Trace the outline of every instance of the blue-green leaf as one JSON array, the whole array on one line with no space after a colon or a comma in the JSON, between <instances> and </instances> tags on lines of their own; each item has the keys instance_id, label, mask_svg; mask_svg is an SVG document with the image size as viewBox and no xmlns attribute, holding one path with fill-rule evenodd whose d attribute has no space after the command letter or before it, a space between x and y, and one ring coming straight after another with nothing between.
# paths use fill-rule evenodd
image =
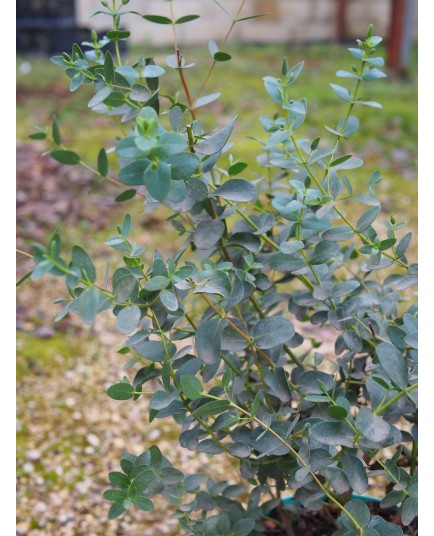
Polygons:
<instances>
[{"instance_id":1,"label":"blue-green leaf","mask_svg":"<svg viewBox=\"0 0 434 536\"><path fill-rule=\"evenodd\" d=\"M365 467L363 463L355 454L345 451L339 458L341 466L350 485L355 492L362 495L368 487L368 479Z\"/></svg>"},{"instance_id":2,"label":"blue-green leaf","mask_svg":"<svg viewBox=\"0 0 434 536\"><path fill-rule=\"evenodd\" d=\"M147 168L143 174L143 180L148 191L153 198L159 201L165 200L169 192L171 183L171 170L169 165L165 162L159 161L154 169L153 164L152 164Z\"/></svg>"},{"instance_id":3,"label":"blue-green leaf","mask_svg":"<svg viewBox=\"0 0 434 536\"><path fill-rule=\"evenodd\" d=\"M122 183L132 186L144 185L144 173L151 163L150 160L144 159L140 159L134 161L122 168L119 174L119 178Z\"/></svg>"},{"instance_id":4,"label":"blue-green leaf","mask_svg":"<svg viewBox=\"0 0 434 536\"><path fill-rule=\"evenodd\" d=\"M128 334L132 332L137 326L139 322L141 317L141 313L140 309L137 305L133 305L128 307L123 308L119 313L116 320L116 326L119 332L123 334Z\"/></svg>"},{"instance_id":5,"label":"blue-green leaf","mask_svg":"<svg viewBox=\"0 0 434 536\"><path fill-rule=\"evenodd\" d=\"M201 397L203 391L201 382L192 374L182 374L180 381L180 387L182 392L191 400L195 400Z\"/></svg>"},{"instance_id":6,"label":"blue-green leaf","mask_svg":"<svg viewBox=\"0 0 434 536\"><path fill-rule=\"evenodd\" d=\"M243 179L231 179L219 187L213 192L212 196L220 197L224 199L236 202L247 202L253 200L256 196L257 192L255 186L251 183Z\"/></svg>"},{"instance_id":7,"label":"blue-green leaf","mask_svg":"<svg viewBox=\"0 0 434 536\"><path fill-rule=\"evenodd\" d=\"M407 497L403 503L401 507L401 520L404 526L408 526L418 514L418 500L413 497Z\"/></svg>"},{"instance_id":8,"label":"blue-green leaf","mask_svg":"<svg viewBox=\"0 0 434 536\"><path fill-rule=\"evenodd\" d=\"M102 177L106 177L108 172L108 161L107 154L104 148L101 148L98 154L97 164L98 170L98 171Z\"/></svg>"},{"instance_id":9,"label":"blue-green leaf","mask_svg":"<svg viewBox=\"0 0 434 536\"><path fill-rule=\"evenodd\" d=\"M177 298L175 294L170 290L164 290L160 293L159 298L162 304L168 311L172 312L177 311L179 306Z\"/></svg>"},{"instance_id":10,"label":"blue-green leaf","mask_svg":"<svg viewBox=\"0 0 434 536\"><path fill-rule=\"evenodd\" d=\"M156 65L146 65L142 70L142 76L146 78L157 78L165 74L165 70L161 67Z\"/></svg>"},{"instance_id":11,"label":"blue-green leaf","mask_svg":"<svg viewBox=\"0 0 434 536\"><path fill-rule=\"evenodd\" d=\"M201 323L198 328L195 335L195 343L198 356L203 362L210 365L215 363L220 360L222 333L227 324L228 320L219 318L217 319L212 319Z\"/></svg>"},{"instance_id":12,"label":"blue-green leaf","mask_svg":"<svg viewBox=\"0 0 434 536\"><path fill-rule=\"evenodd\" d=\"M334 84L331 83L330 85L338 97L347 102L351 102L352 101L352 97L350 92L348 89L338 85Z\"/></svg>"},{"instance_id":13,"label":"blue-green leaf","mask_svg":"<svg viewBox=\"0 0 434 536\"><path fill-rule=\"evenodd\" d=\"M406 389L408 384L408 369L406 361L403 355L396 347L389 343L382 343L377 346L377 355L380 363L383 368L392 381L399 387L402 389Z\"/></svg>"},{"instance_id":14,"label":"blue-green leaf","mask_svg":"<svg viewBox=\"0 0 434 536\"><path fill-rule=\"evenodd\" d=\"M114 80L114 76L115 72L114 67L114 63L112 55L111 55L110 51L106 51L105 55L104 64L104 76L106 84L112 84Z\"/></svg>"},{"instance_id":15,"label":"blue-green leaf","mask_svg":"<svg viewBox=\"0 0 434 536\"><path fill-rule=\"evenodd\" d=\"M72 265L80 269L84 277L86 277L91 283L95 282L96 278L96 272L94 264L91 258L85 250L79 246L75 245L72 249L71 259Z\"/></svg>"},{"instance_id":16,"label":"blue-green leaf","mask_svg":"<svg viewBox=\"0 0 434 536\"><path fill-rule=\"evenodd\" d=\"M158 15L143 15L143 18L151 22L158 24L169 25L173 24L173 22L170 18Z\"/></svg>"},{"instance_id":17,"label":"blue-green leaf","mask_svg":"<svg viewBox=\"0 0 434 536\"><path fill-rule=\"evenodd\" d=\"M363 436L369 440L380 445L387 441L392 432L392 427L385 420L374 414L371 410L366 407L362 407L359 412L356 419L357 426Z\"/></svg>"},{"instance_id":18,"label":"blue-green leaf","mask_svg":"<svg viewBox=\"0 0 434 536\"><path fill-rule=\"evenodd\" d=\"M123 65L116 67L115 71L125 78L139 78L139 74L133 67L126 65Z\"/></svg>"},{"instance_id":19,"label":"blue-green leaf","mask_svg":"<svg viewBox=\"0 0 434 536\"><path fill-rule=\"evenodd\" d=\"M193 413L195 416L200 418L218 414L224 412L230 406L230 402L227 400L214 400L207 403L194 410Z\"/></svg>"},{"instance_id":20,"label":"blue-green leaf","mask_svg":"<svg viewBox=\"0 0 434 536\"><path fill-rule=\"evenodd\" d=\"M186 15L179 18L175 20L174 24L181 24L195 20L199 18L200 18L200 16L195 14L190 14L192 15Z\"/></svg>"},{"instance_id":21,"label":"blue-green leaf","mask_svg":"<svg viewBox=\"0 0 434 536\"><path fill-rule=\"evenodd\" d=\"M216 133L212 135L206 139L199 142L195 145L195 150L199 153L205 155L212 155L222 150L226 144L231 134L237 119L237 115L228 125Z\"/></svg>"},{"instance_id":22,"label":"blue-green leaf","mask_svg":"<svg viewBox=\"0 0 434 536\"><path fill-rule=\"evenodd\" d=\"M200 165L200 161L198 157L194 154L190 153L180 153L169 156L165 162L171 167L171 176L172 180L185 180L187 179L196 172Z\"/></svg>"},{"instance_id":23,"label":"blue-green leaf","mask_svg":"<svg viewBox=\"0 0 434 536\"><path fill-rule=\"evenodd\" d=\"M220 239L223 235L225 228L225 224L220 220L215 220L205 221L198 224L194 233L194 243L198 249L209 249L215 245Z\"/></svg>"},{"instance_id":24,"label":"blue-green leaf","mask_svg":"<svg viewBox=\"0 0 434 536\"><path fill-rule=\"evenodd\" d=\"M167 277L158 275L153 277L146 283L144 289L150 292L155 291L166 289L169 284L169 280Z\"/></svg>"},{"instance_id":25,"label":"blue-green leaf","mask_svg":"<svg viewBox=\"0 0 434 536\"><path fill-rule=\"evenodd\" d=\"M179 395L179 391L175 389L174 391L168 392L160 390L155 393L154 394L150 402L150 408L156 410L160 410L165 408L170 405L173 401L178 399Z\"/></svg>"},{"instance_id":26,"label":"blue-green leaf","mask_svg":"<svg viewBox=\"0 0 434 536\"><path fill-rule=\"evenodd\" d=\"M253 342L254 346L263 349L268 349L286 342L292 338L295 333L295 329L291 321L281 316L271 316L271 317L260 320L255 326L252 332Z\"/></svg>"},{"instance_id":27,"label":"blue-green leaf","mask_svg":"<svg viewBox=\"0 0 434 536\"><path fill-rule=\"evenodd\" d=\"M382 207L378 206L374 206L366 211L359 219L357 223L357 229L359 232L363 232L373 223L380 212Z\"/></svg>"},{"instance_id":28,"label":"blue-green leaf","mask_svg":"<svg viewBox=\"0 0 434 536\"><path fill-rule=\"evenodd\" d=\"M195 102L194 107L196 109L202 106L204 106L211 103L212 102L216 101L221 95L222 94L217 92L201 97Z\"/></svg>"},{"instance_id":29,"label":"blue-green leaf","mask_svg":"<svg viewBox=\"0 0 434 536\"><path fill-rule=\"evenodd\" d=\"M322 421L324 422L317 423L312 426L310 433L311 437L320 443L335 446L339 445L353 448L353 439L354 433L350 426L344 421Z\"/></svg>"},{"instance_id":30,"label":"blue-green leaf","mask_svg":"<svg viewBox=\"0 0 434 536\"><path fill-rule=\"evenodd\" d=\"M359 525L363 528L367 527L369 523L371 518L370 511L366 503L358 499L352 499L345 504L346 510L352 515ZM352 527L353 525L352 521L343 512L342 516L346 521L346 525Z\"/></svg>"}]
</instances>

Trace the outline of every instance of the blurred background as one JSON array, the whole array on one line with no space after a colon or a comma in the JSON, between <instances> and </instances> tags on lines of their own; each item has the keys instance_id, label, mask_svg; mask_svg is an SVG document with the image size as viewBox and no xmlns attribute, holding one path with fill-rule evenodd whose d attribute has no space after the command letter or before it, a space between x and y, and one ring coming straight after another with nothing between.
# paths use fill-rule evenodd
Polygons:
<instances>
[{"instance_id":1,"label":"blurred background","mask_svg":"<svg viewBox=\"0 0 434 536\"><path fill-rule=\"evenodd\" d=\"M105 388L121 379L126 359L116 351L123 345L109 314L100 317L92 328L85 328L77 318L68 316L56 325L53 320L61 307L52 301L65 295L63 282L48 277L34 282L27 280L17 290L17 349L18 413L17 436L18 514L17 535L107 535L152 536L156 534L179 534L164 505L150 513L136 512L108 523L106 503L101 497L109 471L117 470L120 453L127 451L138 454L156 442L175 464L190 472L198 471L235 482L238 472L221 456L209 457L179 450L171 423L147 422L147 402L116 402L106 397ZM205 93L221 92L221 99L200 109L200 120L209 131L227 123L235 114L239 114L231 151L234 157L249 163L250 178L263 171L256 161L259 147L255 137L266 139L258 118L276 112L263 87L263 76L279 76L283 56L292 65L305 60L305 69L294 87L294 98L308 99L308 117L302 131L306 136L328 138L323 125L333 126L346 111L329 86L338 69L350 69L353 61L346 49L359 37L363 38L370 22L385 40L379 51L387 60L387 79L364 85L362 96L383 103L382 111L366 107L356 111L362 127L341 149L363 158L366 166L350 173L355 193L363 192L370 174L378 169L384 179L377 188L386 217L392 210L398 221L405 221L417 232L417 0L246 0L240 18L265 13L262 17L238 23L224 49L233 59L215 67ZM91 112L87 105L94 91L86 86L70 94L68 77L48 60L52 54L70 51L72 43L89 40L91 27L101 36L112 27L109 16L89 17L101 7L98 0L17 0L17 248L30 253L34 242L45 243L58 227L67 251L74 243L87 247L102 275L111 253L104 243L128 210L135 223L134 240L147 247L145 257L150 260L155 246L167 257L181 244L163 209L145 216L140 199L116 204L117 186L100 182L84 169L59 165L43 153L49 148L46 142L27 139L36 126L47 127L53 114L58 116L65 145L94 165L100 147L112 147L119 132L115 122ZM177 27L178 45L187 62L197 64L185 73L193 95L198 93L211 62L207 44L210 38L221 44L242 0L174 0L175 18L194 13L201 19ZM172 28L149 23L135 14L122 18L122 26L133 34L122 54L133 62L141 55L154 57L157 64L164 65L166 55L173 53ZM147 14L170 16L168 3L162 0L132 0L125 8ZM167 95L182 90L176 72L168 68L160 83ZM32 260L20 255L17 259L17 280L33 268ZM414 244L409 256L414 262L417 252ZM357 206L351 205L353 219L357 219Z\"/></svg>"}]
</instances>

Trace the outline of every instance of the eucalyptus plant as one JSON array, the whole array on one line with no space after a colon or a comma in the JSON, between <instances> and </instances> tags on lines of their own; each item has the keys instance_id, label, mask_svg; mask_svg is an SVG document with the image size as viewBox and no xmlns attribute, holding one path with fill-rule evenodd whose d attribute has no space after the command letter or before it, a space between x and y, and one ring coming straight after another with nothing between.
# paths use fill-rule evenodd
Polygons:
<instances>
[{"instance_id":1,"label":"eucalyptus plant","mask_svg":"<svg viewBox=\"0 0 434 536\"><path fill-rule=\"evenodd\" d=\"M150 23L173 26L176 48L161 67L150 56L127 62L119 54L119 43L131 37L120 25L129 0L103 2L99 13L112 19L113 29L101 39L92 31L92 40L51 59L65 71L73 92L83 85L94 85L95 93L88 105L92 112L112 117L120 127L110 167L106 148L102 148L94 165L64 145L56 117L50 130L39 129L29 137L51 142L50 156L63 164L81 166L122 188L118 202L142 196L147 213L164 205L170 209L170 221L180 236L179 252L166 259L156 249L150 264L143 262L144 247L129 238L134 223L128 213L106 243L121 264L113 273L98 275L90 255L78 244L65 254L57 232L47 246L35 245L33 281L47 274L64 278L69 297L56 300L64 305L55 320L75 312L89 325L100 311L112 310L117 330L127 337L120 353L127 356L126 375L108 389L108 397L137 404L149 399L149 423L168 418L178 427L180 447L196 452L233 457L239 469L240 482L216 481L202 474L185 474L174 467L155 444L138 457L125 452L120 461L121 470L108 474L112 487L103 494L111 504L108 517L115 519L130 508L152 511L154 495L164 496L183 530L190 534L244 536L265 533L263 518L282 505L281 498L293 493L296 507L319 511L324 505L339 510L337 536L380 536L404 534L402 529L377 515L372 517L367 504L353 495L366 493L371 478L384 488L381 507L398 507L404 527L411 523L417 512L417 308L408 289L417 282L417 267L405 256L412 236L394 216L381 220L381 205L374 191L382 176L377 171L368 178L367 193L355 195L351 183L351 171L364 165L361 159L345 152L345 142L360 126L356 111L367 106L377 113L382 104L364 98L365 86L384 77L383 60L375 51L381 40L369 26L366 37L349 50L352 66L336 73L346 85L329 84L342 103L342 117L321 138L307 139L303 131L308 105L293 86L303 71L303 63L290 67L285 59L280 73L264 78L264 90L277 107L273 117L259 117L265 136L257 141L262 175L252 177L229 143L236 117L220 130L206 133L200 124L200 109L221 95L203 93L216 63L232 59L222 46L210 41L211 66L199 96L194 101L185 71L194 67L183 58L176 40L176 26L199 18L194 14L176 18L172 1L165 16L134 13ZM160 87L167 68L179 73L180 91L169 97ZM341 200L344 196L365 209L356 222ZM249 17L241 17L242 2L229 30ZM334 340L334 352L323 348L324 337ZM115 55L104 49L111 42Z\"/></svg>"}]
</instances>

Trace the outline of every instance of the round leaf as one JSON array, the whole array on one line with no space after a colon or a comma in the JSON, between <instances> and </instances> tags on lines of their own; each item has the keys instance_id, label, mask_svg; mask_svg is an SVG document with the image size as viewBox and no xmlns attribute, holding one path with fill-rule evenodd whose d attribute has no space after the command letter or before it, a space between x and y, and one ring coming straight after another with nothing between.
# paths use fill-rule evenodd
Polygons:
<instances>
[{"instance_id":1,"label":"round leaf","mask_svg":"<svg viewBox=\"0 0 434 536\"><path fill-rule=\"evenodd\" d=\"M377 348L377 355L381 365L392 381L402 389L406 389L408 382L408 370L406 362L401 352L396 347L389 343L381 343Z\"/></svg>"},{"instance_id":2,"label":"round leaf","mask_svg":"<svg viewBox=\"0 0 434 536\"><path fill-rule=\"evenodd\" d=\"M238 202L245 202L253 200L256 196L256 190L255 186L251 183L243 179L231 179L218 188L213 194L213 196L217 196L227 200Z\"/></svg>"},{"instance_id":3,"label":"round leaf","mask_svg":"<svg viewBox=\"0 0 434 536\"><path fill-rule=\"evenodd\" d=\"M137 305L133 305L128 307L123 308L118 314L116 322L116 326L119 332L123 334L128 334L132 332L137 326L139 322L141 317L141 313L140 309Z\"/></svg>"},{"instance_id":4,"label":"round leaf","mask_svg":"<svg viewBox=\"0 0 434 536\"><path fill-rule=\"evenodd\" d=\"M146 87L141 84L134 84L131 89L130 94L130 98L135 101L143 102L148 100L149 99L151 95L150 91Z\"/></svg>"},{"instance_id":5,"label":"round leaf","mask_svg":"<svg viewBox=\"0 0 434 536\"><path fill-rule=\"evenodd\" d=\"M328 407L328 411L331 416L335 419L341 420L346 418L347 416L347 412L345 408L338 406L337 406L332 405Z\"/></svg>"},{"instance_id":6,"label":"round leaf","mask_svg":"<svg viewBox=\"0 0 434 536\"><path fill-rule=\"evenodd\" d=\"M179 306L178 301L175 295L172 291L168 290L163 290L160 294L159 298L162 304L167 310L172 312L177 311L177 310Z\"/></svg>"},{"instance_id":7,"label":"round leaf","mask_svg":"<svg viewBox=\"0 0 434 536\"><path fill-rule=\"evenodd\" d=\"M266 318L259 321L254 328L252 334L254 341L254 346L263 349L268 349L286 342L292 338L295 333L295 329L291 321L285 318L278 316L271 316L273 317Z\"/></svg>"},{"instance_id":8,"label":"round leaf","mask_svg":"<svg viewBox=\"0 0 434 536\"><path fill-rule=\"evenodd\" d=\"M165 74L165 70L161 67L156 65L146 65L142 70L142 76L146 78L156 78L161 76Z\"/></svg>"},{"instance_id":9,"label":"round leaf","mask_svg":"<svg viewBox=\"0 0 434 536\"><path fill-rule=\"evenodd\" d=\"M369 509L367 505L362 501L358 499L353 499L348 502L345 505L346 510L348 511L361 527L363 528L367 527L370 521L371 517ZM352 523L345 513L343 513L342 516L347 519L349 523L348 526L352 525Z\"/></svg>"}]
</instances>

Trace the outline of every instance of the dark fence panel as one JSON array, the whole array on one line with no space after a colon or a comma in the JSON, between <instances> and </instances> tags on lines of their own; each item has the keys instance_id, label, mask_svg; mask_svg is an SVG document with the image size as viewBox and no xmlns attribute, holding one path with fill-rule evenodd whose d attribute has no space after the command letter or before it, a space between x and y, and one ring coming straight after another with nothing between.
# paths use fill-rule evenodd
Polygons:
<instances>
[{"instance_id":1,"label":"dark fence panel","mask_svg":"<svg viewBox=\"0 0 434 536\"><path fill-rule=\"evenodd\" d=\"M75 18L75 0L17 0L16 39L17 53L43 53L50 54L69 50L73 42L80 42L89 38L89 31L77 26Z\"/></svg>"},{"instance_id":2,"label":"dark fence panel","mask_svg":"<svg viewBox=\"0 0 434 536\"><path fill-rule=\"evenodd\" d=\"M17 18L29 18L40 17L44 19L75 18L75 4L74 0L17 0L16 7Z\"/></svg>"}]
</instances>

